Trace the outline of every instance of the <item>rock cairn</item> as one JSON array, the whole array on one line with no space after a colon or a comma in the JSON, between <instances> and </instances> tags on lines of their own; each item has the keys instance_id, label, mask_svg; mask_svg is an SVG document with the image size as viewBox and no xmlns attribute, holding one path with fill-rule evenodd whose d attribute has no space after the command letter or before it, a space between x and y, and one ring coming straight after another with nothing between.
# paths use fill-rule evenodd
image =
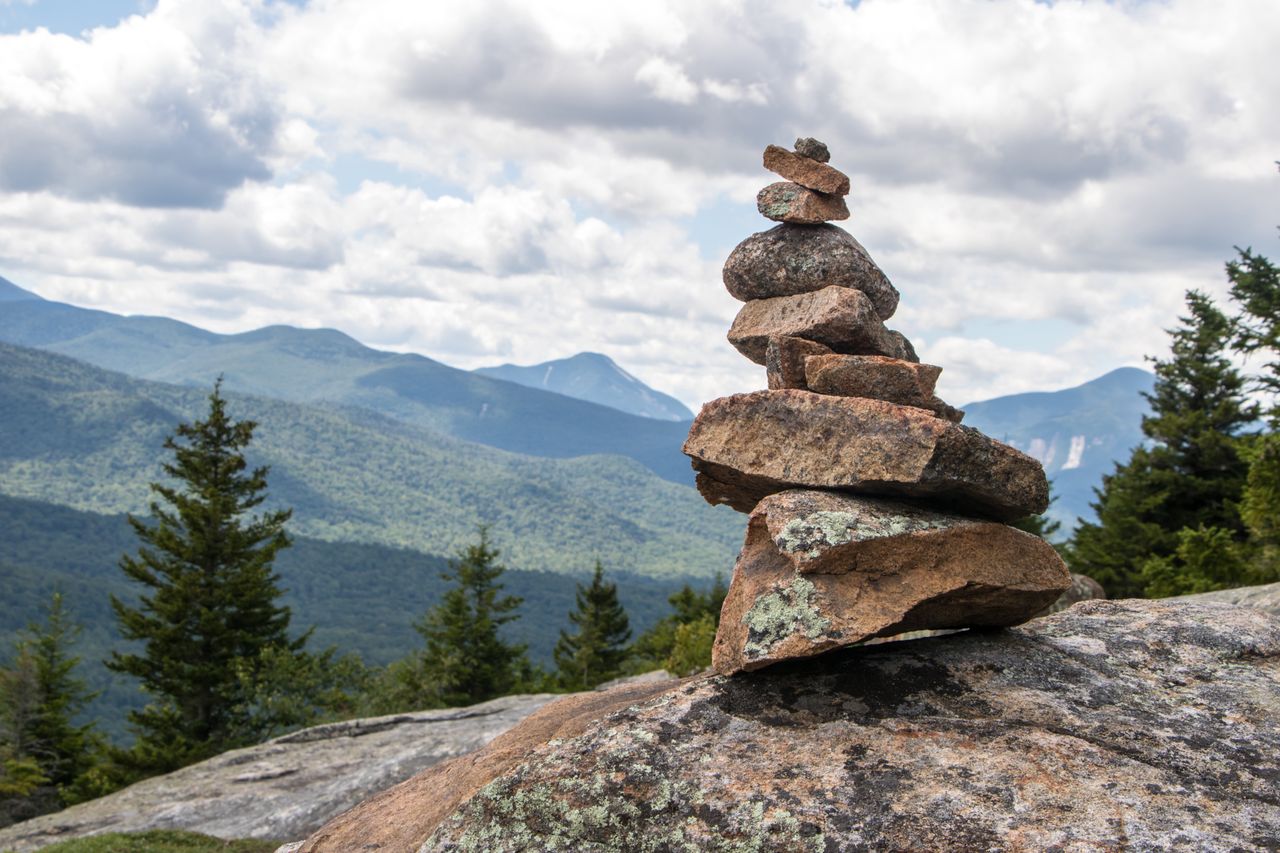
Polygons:
<instances>
[{"instance_id":1,"label":"rock cairn","mask_svg":"<svg viewBox=\"0 0 1280 853\"><path fill-rule=\"evenodd\" d=\"M900 295L856 239L829 221L848 219L849 178L828 164L827 146L813 139L797 139L794 152L771 144L764 151L764 167L787 180L765 186L756 199L761 215L782 224L747 238L733 250L722 277L730 294L745 303L728 331L729 343L766 370L768 390L723 397L705 405L692 426L683 450L692 459L703 498L750 514L745 544L737 560L714 648L713 666L721 674L749 670L867 640L916 630L1011 626L1025 621L1055 601L1071 582L1066 567L1050 545L1005 523L1046 510L1048 482L1038 461L959 423L964 415L933 394L941 367L920 363L906 336L885 326L897 308Z\"/></svg>"}]
</instances>

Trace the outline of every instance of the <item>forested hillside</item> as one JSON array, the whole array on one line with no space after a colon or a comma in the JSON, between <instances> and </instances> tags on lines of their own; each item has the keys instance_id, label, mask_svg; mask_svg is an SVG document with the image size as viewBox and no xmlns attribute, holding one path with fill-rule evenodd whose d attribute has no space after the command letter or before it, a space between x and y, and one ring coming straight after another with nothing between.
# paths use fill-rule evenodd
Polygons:
<instances>
[{"instance_id":1,"label":"forested hillside","mask_svg":"<svg viewBox=\"0 0 1280 853\"><path fill-rule=\"evenodd\" d=\"M692 488L665 481L634 461L614 456L586 456L565 460L521 456L464 441L355 408L308 406L228 393L232 414L260 422L251 459L272 466L270 486L274 503L294 508L293 532L323 540L365 542L449 555L469 539L479 524L490 524L492 537L512 568L579 573L597 556L612 570L656 577L709 576L730 566L741 537L742 518L728 509L709 507ZM105 513L145 511L148 483L160 476L159 449L173 426L201 412L208 390L141 381L38 350L0 344L0 493Z\"/></svg>"}]
</instances>

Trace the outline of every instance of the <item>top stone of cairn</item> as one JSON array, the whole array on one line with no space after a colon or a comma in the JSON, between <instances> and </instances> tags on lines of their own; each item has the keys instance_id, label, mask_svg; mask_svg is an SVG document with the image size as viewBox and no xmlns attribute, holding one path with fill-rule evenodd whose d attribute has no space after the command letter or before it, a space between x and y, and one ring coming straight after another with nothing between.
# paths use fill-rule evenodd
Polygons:
<instances>
[{"instance_id":1,"label":"top stone of cairn","mask_svg":"<svg viewBox=\"0 0 1280 853\"><path fill-rule=\"evenodd\" d=\"M830 159L830 153L828 147L820 141L811 137L797 138L794 147L795 153L799 155L816 161L820 163L828 163Z\"/></svg>"}]
</instances>

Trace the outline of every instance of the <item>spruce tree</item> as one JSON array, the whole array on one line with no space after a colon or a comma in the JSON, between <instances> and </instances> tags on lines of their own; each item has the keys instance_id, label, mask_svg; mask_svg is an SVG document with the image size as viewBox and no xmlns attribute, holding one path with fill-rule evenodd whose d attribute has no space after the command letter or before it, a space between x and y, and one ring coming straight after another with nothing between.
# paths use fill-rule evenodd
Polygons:
<instances>
[{"instance_id":1,"label":"spruce tree","mask_svg":"<svg viewBox=\"0 0 1280 853\"><path fill-rule=\"evenodd\" d=\"M1072 569L1095 578L1113 599L1144 594L1143 566L1151 559L1174 559L1183 529L1221 530L1237 541L1246 535L1238 510L1249 465L1241 452L1240 432L1257 417L1257 408L1245 399L1243 378L1223 352L1232 338L1232 325L1204 294L1191 290L1187 295L1189 315L1181 318L1181 326L1171 330L1171 357L1155 361L1156 383L1148 398L1153 412L1143 419L1142 428L1149 442L1133 451L1131 458L1106 477L1093 505L1099 521L1080 525L1071 550Z\"/></svg>"},{"instance_id":2,"label":"spruce tree","mask_svg":"<svg viewBox=\"0 0 1280 853\"><path fill-rule=\"evenodd\" d=\"M291 543L284 529L290 509L248 515L266 500L267 467L247 471L245 455L257 423L233 420L228 414L219 379L210 395L207 418L179 426L163 445L174 457L162 467L175 485L152 483L151 523L130 516L128 520L142 544L136 556L123 556L119 564L128 578L144 587L136 606L111 597L123 638L143 644L139 652L114 652L106 664L113 671L138 678L153 701L128 717L137 739L131 751L118 753L117 759L133 777L169 771L257 739L241 690L246 666L253 667L268 649L300 651L307 638L289 640L290 610L277 602L282 594L272 563L277 553Z\"/></svg>"},{"instance_id":3,"label":"spruce tree","mask_svg":"<svg viewBox=\"0 0 1280 853\"><path fill-rule=\"evenodd\" d=\"M498 580L506 569L496 561L500 553L489 541L487 528L480 527L477 542L462 549L441 577L455 584L415 627L427 643L420 664L410 678L417 683L418 703L423 707L438 705L453 706L474 704L510 693L529 668L525 645L505 642L499 633L502 626L518 618L516 611L522 602L520 597L501 594L503 586Z\"/></svg>"},{"instance_id":4,"label":"spruce tree","mask_svg":"<svg viewBox=\"0 0 1280 853\"><path fill-rule=\"evenodd\" d=\"M628 653L626 645L631 635L627 614L618 601L616 583L604 583L602 563L597 559L590 585L577 584L576 608L567 618L577 629L572 635L561 629L554 654L557 670L557 679L561 687L571 690L589 689L618 676Z\"/></svg>"},{"instance_id":5,"label":"spruce tree","mask_svg":"<svg viewBox=\"0 0 1280 853\"><path fill-rule=\"evenodd\" d=\"M6 787L10 796L30 797L42 786L51 786L62 805L76 800L75 787L100 759L102 743L92 724L78 725L75 721L95 695L75 673L80 660L70 652L80 630L71 620L59 593L54 592L43 623L29 625L17 641L11 663L0 671L0 752L5 768L0 777L17 780ZM33 803L36 811L46 810ZM14 812L12 803L5 811Z\"/></svg>"}]
</instances>

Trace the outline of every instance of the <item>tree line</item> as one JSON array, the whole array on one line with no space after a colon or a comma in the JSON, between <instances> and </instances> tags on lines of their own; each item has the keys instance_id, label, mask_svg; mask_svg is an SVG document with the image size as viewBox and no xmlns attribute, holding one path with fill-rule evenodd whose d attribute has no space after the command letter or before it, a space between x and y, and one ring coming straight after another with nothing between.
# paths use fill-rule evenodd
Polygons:
<instances>
[{"instance_id":1,"label":"tree line","mask_svg":"<svg viewBox=\"0 0 1280 853\"><path fill-rule=\"evenodd\" d=\"M501 627L517 618L521 598L503 593L501 557L483 526L442 573L450 588L416 625L424 646L384 668L365 666L357 655L308 649L310 630L293 637L273 559L292 543L285 528L290 510L260 511L267 496L267 467L249 470L245 456L257 423L232 419L218 381L210 395L207 417L176 428L163 445L172 458L162 466L169 483L153 483L148 519L127 518L140 544L136 554L122 556L119 568L142 591L134 603L110 598L122 638L130 644L104 661L109 670L137 680L149 702L127 716L134 742L126 747L112 746L90 725L75 722L94 695L74 673L79 660L71 652L78 632L56 592L42 622L32 624L19 636L8 664L0 669L0 825L32 817L319 721L477 703L511 693L583 690L623 675L665 667L683 676L706 666L725 588L719 580L708 593L686 587L671 597L674 612L632 643L629 620L599 560L589 582L577 584L576 606L559 636L552 671L530 663L524 646L505 641Z\"/></svg>"}]
</instances>

